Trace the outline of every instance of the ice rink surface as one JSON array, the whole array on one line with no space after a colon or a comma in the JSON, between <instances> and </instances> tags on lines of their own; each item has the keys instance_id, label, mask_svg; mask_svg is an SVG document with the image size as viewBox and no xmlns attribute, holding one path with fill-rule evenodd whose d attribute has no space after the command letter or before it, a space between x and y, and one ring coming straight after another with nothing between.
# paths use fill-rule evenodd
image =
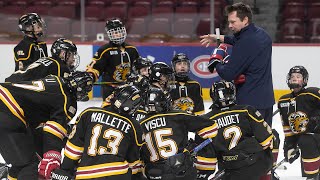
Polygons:
<instances>
[{"instance_id":1,"label":"ice rink surface","mask_svg":"<svg viewBox=\"0 0 320 180\"><path fill-rule=\"evenodd\" d=\"M295 163L290 164L288 163L284 163L284 166L279 167L276 171L281 180L303 180L307 178L301 177L300 163L299 159L294 162ZM279 113L274 116L273 121L273 128L277 130L280 136L281 142L279 150L278 162L282 160L284 156L283 155L283 148L282 150L284 136L282 127ZM77 115L82 112L82 111L88 107L100 107L101 103L101 99L95 99L85 102L79 102L78 104L78 108ZM205 102L205 111L208 112L211 104L211 102ZM0 158L0 162L4 162L1 156ZM286 171L283 167L285 166L287 167Z\"/></svg>"}]
</instances>

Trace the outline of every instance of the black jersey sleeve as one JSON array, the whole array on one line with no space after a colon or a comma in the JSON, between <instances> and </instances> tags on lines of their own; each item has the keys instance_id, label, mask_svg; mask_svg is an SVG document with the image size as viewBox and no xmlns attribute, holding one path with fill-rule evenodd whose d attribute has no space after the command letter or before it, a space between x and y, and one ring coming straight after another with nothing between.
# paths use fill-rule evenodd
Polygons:
<instances>
[{"instance_id":1,"label":"black jersey sleeve","mask_svg":"<svg viewBox=\"0 0 320 180\"><path fill-rule=\"evenodd\" d=\"M265 122L260 112L254 108L250 106L248 106L248 114L250 122L250 125L253 131L254 136L258 141L263 148L263 149L267 149L269 146L271 150L272 148L273 136L271 127Z\"/></svg>"},{"instance_id":2,"label":"black jersey sleeve","mask_svg":"<svg viewBox=\"0 0 320 180\"><path fill-rule=\"evenodd\" d=\"M203 100L202 89L201 85L197 82L196 81L194 82L195 86L196 95L197 95L194 100L195 104L195 106L194 113L198 115L200 115L204 113L204 104Z\"/></svg>"},{"instance_id":3,"label":"black jersey sleeve","mask_svg":"<svg viewBox=\"0 0 320 180\"><path fill-rule=\"evenodd\" d=\"M88 115L89 114L84 111L77 117L75 125L73 127L71 132L68 137L68 140L65 146L64 155L64 159L61 168L68 171L68 172L72 172L73 170L76 166L78 162L81 158L84 150L84 145L86 126L87 128L86 121Z\"/></svg>"},{"instance_id":4,"label":"black jersey sleeve","mask_svg":"<svg viewBox=\"0 0 320 180\"><path fill-rule=\"evenodd\" d=\"M109 54L108 56L108 51L109 51L113 48L106 46L101 46L96 52L93 57L91 62L87 67L87 72L90 72L94 74L96 82L98 79L102 74L104 70L104 69L108 64Z\"/></svg>"}]
</instances>

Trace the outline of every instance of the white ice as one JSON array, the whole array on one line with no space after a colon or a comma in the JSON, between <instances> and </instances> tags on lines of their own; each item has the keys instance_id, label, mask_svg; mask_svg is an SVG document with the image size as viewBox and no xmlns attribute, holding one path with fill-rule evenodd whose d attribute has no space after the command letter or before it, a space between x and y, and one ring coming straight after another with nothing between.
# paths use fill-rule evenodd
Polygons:
<instances>
[{"instance_id":1,"label":"white ice","mask_svg":"<svg viewBox=\"0 0 320 180\"><path fill-rule=\"evenodd\" d=\"M277 168L276 172L279 176L281 180L302 180L307 179L302 177L301 178L300 161L299 159L292 163L293 164L286 163L278 169ZM282 160L284 156L283 155L283 148L282 150L284 136L280 118L279 113L274 116L273 121L273 126L272 128L276 129L279 133L281 141L280 147L279 150L278 162ZM88 107L94 107L92 106L99 107L101 104L101 99L94 99L87 102L79 102L78 104L78 108L77 115L81 112ZM207 113L211 104L211 102L205 102L205 109ZM1 155L0 158L0 162L4 162L4 161ZM287 168L285 171L284 166Z\"/></svg>"}]
</instances>

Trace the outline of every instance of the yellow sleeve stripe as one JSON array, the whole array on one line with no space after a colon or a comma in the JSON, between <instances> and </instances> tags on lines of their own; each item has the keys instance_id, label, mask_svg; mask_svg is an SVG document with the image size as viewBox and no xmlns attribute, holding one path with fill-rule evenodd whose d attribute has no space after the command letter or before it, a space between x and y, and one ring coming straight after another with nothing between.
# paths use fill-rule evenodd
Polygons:
<instances>
[{"instance_id":1,"label":"yellow sleeve stripe","mask_svg":"<svg viewBox=\"0 0 320 180\"><path fill-rule=\"evenodd\" d=\"M197 134L201 137L205 139L208 138L213 138L217 135L218 131L218 126L216 122L214 122L214 124L208 127L204 128L199 131L198 132Z\"/></svg>"},{"instance_id":2,"label":"yellow sleeve stripe","mask_svg":"<svg viewBox=\"0 0 320 180\"><path fill-rule=\"evenodd\" d=\"M83 147L79 147L73 144L69 141L67 141L67 145L66 143L64 154L66 154L64 155L73 160L79 160L81 157L84 149Z\"/></svg>"},{"instance_id":3,"label":"yellow sleeve stripe","mask_svg":"<svg viewBox=\"0 0 320 180\"><path fill-rule=\"evenodd\" d=\"M273 139L273 135L270 135L267 139L260 143L260 145L264 146L262 147L269 145L270 143Z\"/></svg>"},{"instance_id":4,"label":"yellow sleeve stripe","mask_svg":"<svg viewBox=\"0 0 320 180\"><path fill-rule=\"evenodd\" d=\"M92 60L100 60L103 55L103 54L112 49L118 49L116 48L108 48L106 49L102 52L98 58L92 58Z\"/></svg>"},{"instance_id":5,"label":"yellow sleeve stripe","mask_svg":"<svg viewBox=\"0 0 320 180\"><path fill-rule=\"evenodd\" d=\"M25 58L19 58L17 59L15 55L14 57L15 61L26 60L28 60L30 58L32 46L35 44L31 44L29 47L28 56Z\"/></svg>"},{"instance_id":6,"label":"yellow sleeve stripe","mask_svg":"<svg viewBox=\"0 0 320 180\"><path fill-rule=\"evenodd\" d=\"M66 137L67 132L65 128L58 123L53 121L47 121L43 129L46 132L50 133L54 135L60 139L62 140L65 136Z\"/></svg>"}]
</instances>

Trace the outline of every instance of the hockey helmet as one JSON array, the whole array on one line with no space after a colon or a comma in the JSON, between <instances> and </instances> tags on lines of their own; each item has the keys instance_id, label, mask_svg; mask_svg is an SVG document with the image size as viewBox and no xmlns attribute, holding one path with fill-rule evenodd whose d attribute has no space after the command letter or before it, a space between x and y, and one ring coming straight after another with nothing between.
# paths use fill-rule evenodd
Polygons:
<instances>
[{"instance_id":1,"label":"hockey helmet","mask_svg":"<svg viewBox=\"0 0 320 180\"><path fill-rule=\"evenodd\" d=\"M192 180L196 179L197 175L197 170L194 164L194 162L193 158L188 151L183 153L179 153L175 155L171 156L167 159L164 162L163 166L159 166L148 163L145 168L145 173L148 179L155 179L176 180Z\"/></svg>"},{"instance_id":2,"label":"hockey helmet","mask_svg":"<svg viewBox=\"0 0 320 180\"><path fill-rule=\"evenodd\" d=\"M118 45L122 44L125 40L127 35L125 26L124 25L119 19L111 19L106 22L105 30L110 41L114 43L114 44L118 44Z\"/></svg>"},{"instance_id":3,"label":"hockey helmet","mask_svg":"<svg viewBox=\"0 0 320 180\"><path fill-rule=\"evenodd\" d=\"M286 79L287 84L290 89L299 88L299 87L304 88L306 86L307 86L309 76L308 72L305 67L301 66L295 66L290 69L288 74L287 75L287 81ZM290 82L292 73L299 73L301 74L303 78L303 82L302 84L292 83Z\"/></svg>"},{"instance_id":4,"label":"hockey helmet","mask_svg":"<svg viewBox=\"0 0 320 180\"><path fill-rule=\"evenodd\" d=\"M171 61L173 70L174 70L175 75L177 78L181 78L182 79L188 77L188 75L190 71L190 61L186 54L182 53L179 53L175 55ZM186 62L188 67L188 69L187 69L182 72L177 72L176 68L176 64L179 62Z\"/></svg>"},{"instance_id":5,"label":"hockey helmet","mask_svg":"<svg viewBox=\"0 0 320 180\"><path fill-rule=\"evenodd\" d=\"M233 82L219 81L221 82L214 82L210 89L210 96L212 100L214 105L219 108L227 107L236 103L236 91L235 86Z\"/></svg>"},{"instance_id":6,"label":"hockey helmet","mask_svg":"<svg viewBox=\"0 0 320 180\"><path fill-rule=\"evenodd\" d=\"M43 35L43 31L46 27L46 25L43 19L36 13L27 13L29 14L25 14L20 17L18 26L20 31L21 31L25 34L29 34L33 36L33 38L37 38L42 36ZM34 30L38 28L40 29L36 30Z\"/></svg>"},{"instance_id":7,"label":"hockey helmet","mask_svg":"<svg viewBox=\"0 0 320 180\"><path fill-rule=\"evenodd\" d=\"M150 81L152 83L157 81L164 90L170 90L175 88L175 80L173 71L166 63L162 62L156 62L150 67L149 71Z\"/></svg>"},{"instance_id":8,"label":"hockey helmet","mask_svg":"<svg viewBox=\"0 0 320 180\"><path fill-rule=\"evenodd\" d=\"M74 71L76 72L73 72L66 78L69 82L69 86L71 90L71 92L76 92L76 97L78 101L81 101L88 97L88 93L92 90L93 84L93 79L89 72Z\"/></svg>"},{"instance_id":9,"label":"hockey helmet","mask_svg":"<svg viewBox=\"0 0 320 180\"><path fill-rule=\"evenodd\" d=\"M141 74L140 70L143 68L147 67L151 67L152 65L151 59L150 61L148 58L146 58L139 56L138 58L133 61L133 66L132 68L135 74Z\"/></svg>"},{"instance_id":10,"label":"hockey helmet","mask_svg":"<svg viewBox=\"0 0 320 180\"><path fill-rule=\"evenodd\" d=\"M127 85L122 85L124 86L120 86L115 89L113 98L111 99L111 103L116 110L117 110L119 114L126 115L130 115L136 112L140 106L143 100L140 93L142 92L135 86Z\"/></svg>"},{"instance_id":11,"label":"hockey helmet","mask_svg":"<svg viewBox=\"0 0 320 180\"><path fill-rule=\"evenodd\" d=\"M66 63L70 70L74 70L79 66L80 62L80 57L78 54L76 45L70 40L69 40L65 38L59 38L53 43L51 49L51 53L54 58L59 59ZM61 52L64 52L64 54L61 54Z\"/></svg>"},{"instance_id":12,"label":"hockey helmet","mask_svg":"<svg viewBox=\"0 0 320 180\"><path fill-rule=\"evenodd\" d=\"M145 110L149 113L159 113L169 111L171 108L172 110L172 100L170 95L167 91L163 91L163 90L157 87L152 86L152 87L149 88L146 94L145 103Z\"/></svg>"}]
</instances>

